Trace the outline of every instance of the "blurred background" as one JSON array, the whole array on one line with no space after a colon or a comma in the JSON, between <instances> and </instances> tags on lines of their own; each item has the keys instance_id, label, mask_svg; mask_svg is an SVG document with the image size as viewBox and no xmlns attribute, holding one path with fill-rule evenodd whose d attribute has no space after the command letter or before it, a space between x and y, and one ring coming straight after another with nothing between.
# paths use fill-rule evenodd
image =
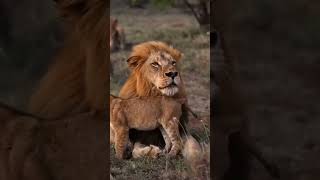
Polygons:
<instances>
[{"instance_id":1,"label":"blurred background","mask_svg":"<svg viewBox=\"0 0 320 180\"><path fill-rule=\"evenodd\" d=\"M202 7L199 1L189 1L196 12L197 16L201 17L200 23L187 5L182 1L159 0L149 1L145 0L135 1L131 1L111 0L111 17L117 18L119 29L123 29L125 36L125 44L123 48L119 48L111 53L110 58L112 66L112 73L110 77L110 90L112 94L118 95L120 89L126 80L129 74L128 67L126 61L133 46L140 43L153 40L162 41L181 51L184 55L183 59L178 63L188 96L188 102L193 110L199 115L203 122L195 119L190 115L190 126L195 137L202 142L208 143L209 139L210 95L210 55L209 16L205 17L205 13L208 13L209 7L205 3L205 8ZM117 179L183 179L188 177L188 170L181 158L172 160L168 160L164 157L155 160L144 158L145 159L127 160L125 161L116 159L113 150L111 146L111 173ZM208 171L209 166L202 168ZM206 174L205 179L209 179ZM201 9L208 9L204 11Z\"/></svg>"},{"instance_id":2,"label":"blurred background","mask_svg":"<svg viewBox=\"0 0 320 180\"><path fill-rule=\"evenodd\" d=\"M26 108L25 107L33 87L46 70L48 65L52 59L57 49L61 46L62 38L55 8L52 0L0 0L0 101L22 109Z\"/></svg>"},{"instance_id":3,"label":"blurred background","mask_svg":"<svg viewBox=\"0 0 320 180\"><path fill-rule=\"evenodd\" d=\"M320 1L312 0L286 0L280 1L258 0L245 0L241 1L231 0L231 21L232 27L231 48L237 51L236 57L237 73L246 102L249 106L248 110L251 132L256 141L269 158L273 158L280 167L282 179L287 180L314 180L320 178L320 163L319 159L320 149L320 138L319 134L320 124L320 86L319 82L320 74L320 18ZM252 179L271 179L259 163L255 162Z\"/></svg>"}]
</instances>

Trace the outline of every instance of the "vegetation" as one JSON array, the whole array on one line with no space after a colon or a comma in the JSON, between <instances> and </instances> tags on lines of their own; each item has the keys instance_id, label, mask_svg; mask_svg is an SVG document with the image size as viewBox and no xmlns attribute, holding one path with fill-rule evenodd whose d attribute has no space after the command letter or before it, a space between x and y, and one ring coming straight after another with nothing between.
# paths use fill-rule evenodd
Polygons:
<instances>
[{"instance_id":1,"label":"vegetation","mask_svg":"<svg viewBox=\"0 0 320 180\"><path fill-rule=\"evenodd\" d=\"M162 10L152 6L146 9L113 8L111 15L118 18L119 22L125 29L128 44L125 50L122 50L111 53L111 61L113 66L113 70L110 87L111 93L118 94L119 90L128 76L129 72L126 62L132 46L139 43L152 40L156 40L163 41L172 45L184 53L183 59L179 64L189 98L189 102L193 110L200 115L200 120L194 119L190 116L190 124L192 128L191 132L197 140L203 143L209 143L210 134L209 125L209 105L210 83L209 38L208 34L200 29L198 23L191 14L186 14L179 9L173 8L168 8ZM190 172L190 164L186 165L181 156L175 159L167 159L164 155L158 159L152 159L146 158L130 160L119 160L115 158L113 149L111 146L111 173L117 179L186 179L196 175ZM200 169L206 171L205 179L208 179L209 166L207 165ZM204 121L199 123L201 118Z\"/></svg>"}]
</instances>

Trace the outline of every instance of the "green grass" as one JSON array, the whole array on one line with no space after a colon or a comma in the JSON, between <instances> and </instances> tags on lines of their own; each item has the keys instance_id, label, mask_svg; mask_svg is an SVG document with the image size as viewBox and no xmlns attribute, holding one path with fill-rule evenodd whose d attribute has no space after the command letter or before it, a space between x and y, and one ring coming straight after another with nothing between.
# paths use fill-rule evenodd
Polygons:
<instances>
[{"instance_id":1,"label":"green grass","mask_svg":"<svg viewBox=\"0 0 320 180\"><path fill-rule=\"evenodd\" d=\"M138 159L122 160L116 159L114 155L115 153L113 148L111 148L111 161L112 163L111 168L111 172L116 178L120 180L131 179L158 179L164 176L173 171L176 173L181 173L187 170L187 167L184 162L182 158L180 157L173 159L169 159L164 156L157 158L159 159L143 158Z\"/></svg>"},{"instance_id":2,"label":"green grass","mask_svg":"<svg viewBox=\"0 0 320 180\"><path fill-rule=\"evenodd\" d=\"M184 55L182 61L178 63L181 73L186 85L188 94L195 96L191 101L192 106L199 108L200 106L201 113L197 112L195 113L209 115L209 109L204 109L203 101L198 101L198 99L205 99L208 104L210 83L209 37L206 33L200 29L192 16L177 12L170 14L170 10L166 11L162 14L158 12L154 13L148 10L140 10L139 13L132 13L135 11L127 8L124 13L118 10L112 15L119 19L119 23L125 28L127 42L133 45L143 42L153 40L166 42L181 51ZM114 155L114 150L111 146L111 173L117 179L187 179L187 175L190 171L182 158L178 157L174 159L168 159L163 156L157 159L143 158L139 159L121 160L116 159ZM129 75L129 71L127 66L126 61L130 53L130 48L124 50L111 53L111 60L113 68L113 73L110 78L111 86L111 94L118 94L121 87ZM209 128L204 125L199 129L193 129L192 132L196 138L202 142L209 143Z\"/></svg>"}]
</instances>

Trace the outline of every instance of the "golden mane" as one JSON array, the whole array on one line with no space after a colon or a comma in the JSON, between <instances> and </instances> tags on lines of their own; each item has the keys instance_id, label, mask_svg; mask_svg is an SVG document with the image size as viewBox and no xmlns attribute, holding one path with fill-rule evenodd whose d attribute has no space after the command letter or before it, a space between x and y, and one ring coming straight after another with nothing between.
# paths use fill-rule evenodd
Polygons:
<instances>
[{"instance_id":1,"label":"golden mane","mask_svg":"<svg viewBox=\"0 0 320 180\"><path fill-rule=\"evenodd\" d=\"M69 26L67 29L66 38L64 46L56 58L53 65L49 67L47 74L42 79L38 87L35 91L31 98L29 108L31 112L45 117L56 118L72 113L78 113L86 111L103 112L107 101L107 97L106 93L108 88L108 53L109 16L107 14L107 1L103 0L56 0L58 9L60 14Z\"/></svg>"},{"instance_id":2,"label":"golden mane","mask_svg":"<svg viewBox=\"0 0 320 180\"><path fill-rule=\"evenodd\" d=\"M166 44L162 42L156 41L151 41L143 43L134 46L130 55L128 61L130 67L134 67L139 64L143 64L153 52L162 51L167 53L171 55L174 59L179 60L180 60L182 55L181 52ZM130 61L131 58L135 57L136 57L136 61ZM131 64L134 63L136 64Z\"/></svg>"},{"instance_id":3,"label":"golden mane","mask_svg":"<svg viewBox=\"0 0 320 180\"><path fill-rule=\"evenodd\" d=\"M175 60L179 61L182 57L182 53L176 49L162 42L154 41L144 42L133 47L132 51L127 61L128 65L132 71L125 84L122 88L119 95L123 98L127 98L139 96L152 96L159 95L160 91L154 90L152 83L146 79L141 71L141 67L152 53L161 51L170 54ZM179 92L176 96L185 96L184 86L182 82Z\"/></svg>"}]
</instances>

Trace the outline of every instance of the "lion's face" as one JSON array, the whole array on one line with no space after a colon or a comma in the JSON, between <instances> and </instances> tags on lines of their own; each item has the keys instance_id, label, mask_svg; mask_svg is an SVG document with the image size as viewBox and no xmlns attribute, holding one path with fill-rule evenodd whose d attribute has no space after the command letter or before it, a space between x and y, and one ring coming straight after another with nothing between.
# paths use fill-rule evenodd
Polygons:
<instances>
[{"instance_id":1,"label":"lion's face","mask_svg":"<svg viewBox=\"0 0 320 180\"><path fill-rule=\"evenodd\" d=\"M176 60L169 54L165 52L159 51L160 52L155 52L150 54L149 58L147 60L143 65L141 68L141 71L146 79L151 83L163 94L167 96L172 96L176 94L179 90L179 86L181 81L179 71L178 73L177 66L177 60Z\"/></svg>"},{"instance_id":2,"label":"lion's face","mask_svg":"<svg viewBox=\"0 0 320 180\"><path fill-rule=\"evenodd\" d=\"M160 94L168 96L184 96L184 85L183 85L180 73L178 70L177 63L181 61L182 53L178 50L170 46L165 43L157 41L150 41L135 45L132 49L132 51L127 60L128 66L132 71L129 78L122 88L120 92L120 96L125 98L136 96L156 96Z\"/></svg>"}]
</instances>

